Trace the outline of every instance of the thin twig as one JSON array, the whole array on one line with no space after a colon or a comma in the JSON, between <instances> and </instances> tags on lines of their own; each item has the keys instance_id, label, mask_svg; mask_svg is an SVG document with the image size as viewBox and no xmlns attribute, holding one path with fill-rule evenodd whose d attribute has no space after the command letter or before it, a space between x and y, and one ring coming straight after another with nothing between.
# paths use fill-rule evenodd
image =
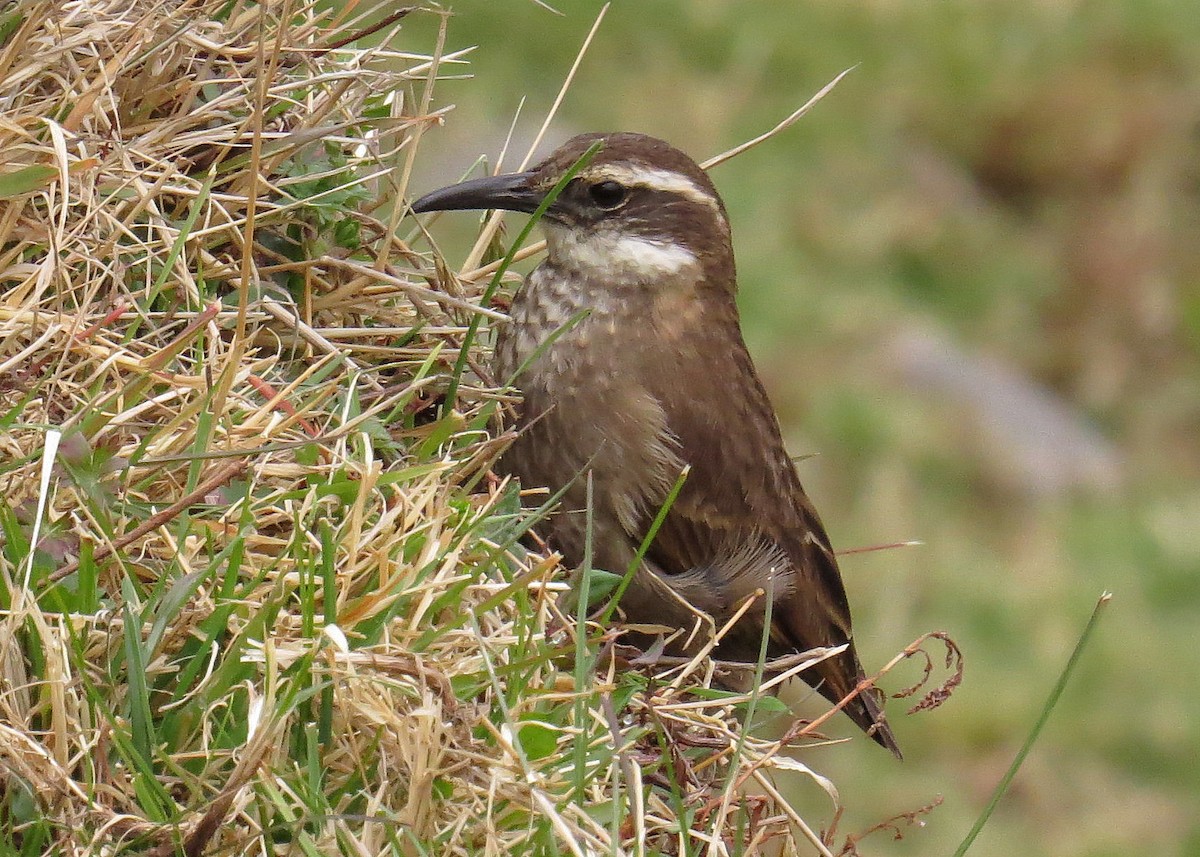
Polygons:
<instances>
[{"instance_id":1,"label":"thin twig","mask_svg":"<svg viewBox=\"0 0 1200 857\"><path fill-rule=\"evenodd\" d=\"M200 501L211 492L241 474L248 466L248 461L242 460L229 463L219 468L195 489L165 509L153 515L129 533L97 548L91 556L93 561L102 559L120 550L179 515L183 510ZM50 583L56 583L79 569L80 561L76 560L50 574L46 580Z\"/></svg>"}]
</instances>

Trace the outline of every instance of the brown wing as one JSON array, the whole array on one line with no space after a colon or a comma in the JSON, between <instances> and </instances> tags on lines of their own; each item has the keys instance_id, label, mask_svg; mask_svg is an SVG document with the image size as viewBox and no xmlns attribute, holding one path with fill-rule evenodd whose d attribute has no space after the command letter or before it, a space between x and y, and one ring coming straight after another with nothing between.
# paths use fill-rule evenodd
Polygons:
<instances>
[{"instance_id":1,"label":"brown wing","mask_svg":"<svg viewBox=\"0 0 1200 857\"><path fill-rule=\"evenodd\" d=\"M851 641L850 610L838 567L819 517L802 488L794 466L783 445L778 422L742 340L731 298L722 326L710 310L705 331L697 331L676 354L677 363L658 374L656 394L666 414L667 423L691 472L649 549L647 557L666 577L719 588L727 594L724 605L731 612L744 596L761 586L765 591L774 572L770 657ZM852 644L842 655L820 663L807 679L835 703L850 693L864 674ZM881 744L900 755L875 698L868 691L846 705L846 713ZM739 622L739 632L728 636L718 653L733 660L756 660L760 649L763 613L759 610ZM641 525L648 529L655 509Z\"/></svg>"},{"instance_id":2,"label":"brown wing","mask_svg":"<svg viewBox=\"0 0 1200 857\"><path fill-rule=\"evenodd\" d=\"M692 467L689 476L650 548L650 556L665 574L683 574L698 568L719 566L722 560L760 543L786 558L792 580L785 585L779 624L790 633L789 648L840 644L850 638L849 610L844 588L822 524L804 492L782 442L777 419L741 339L734 314L719 324L710 312L706 328L676 353L677 364L655 376L659 389L652 391L665 411L667 425L679 444L680 457ZM648 527L656 510L650 509L643 525ZM756 586L765 583L766 568L760 581L746 581Z\"/></svg>"}]
</instances>

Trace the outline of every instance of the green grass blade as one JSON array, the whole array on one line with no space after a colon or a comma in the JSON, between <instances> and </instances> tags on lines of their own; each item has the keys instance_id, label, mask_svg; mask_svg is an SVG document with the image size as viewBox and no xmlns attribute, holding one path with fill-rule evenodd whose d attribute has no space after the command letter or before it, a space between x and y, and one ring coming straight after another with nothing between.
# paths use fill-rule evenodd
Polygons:
<instances>
[{"instance_id":1,"label":"green grass blade","mask_svg":"<svg viewBox=\"0 0 1200 857\"><path fill-rule=\"evenodd\" d=\"M1106 591L1100 597L1073 651L1024 743L996 788L989 802L966 837L955 852L953 857L963 857L995 810L999 802L1006 792L1049 718L1051 712L1057 704L1099 620L1102 610L1112 598L1111 593Z\"/></svg>"},{"instance_id":2,"label":"green grass blade","mask_svg":"<svg viewBox=\"0 0 1200 857\"><path fill-rule=\"evenodd\" d=\"M546 211L562 191L591 160L603 144L598 140L565 172L539 205L512 244L480 299L480 306L486 307L499 288L504 274L511 265L516 254ZM466 367L471 345L478 333L482 318L480 314L474 314L470 322L458 355L446 396L446 410L454 408L461 379Z\"/></svg>"},{"instance_id":3,"label":"green grass blade","mask_svg":"<svg viewBox=\"0 0 1200 857\"><path fill-rule=\"evenodd\" d=\"M630 584L634 575L640 566L649 547L682 489L690 470L690 466L685 466L661 506L646 535L639 546L634 559L630 564L600 619L601 624L606 624L614 613L624 593Z\"/></svg>"}]
</instances>

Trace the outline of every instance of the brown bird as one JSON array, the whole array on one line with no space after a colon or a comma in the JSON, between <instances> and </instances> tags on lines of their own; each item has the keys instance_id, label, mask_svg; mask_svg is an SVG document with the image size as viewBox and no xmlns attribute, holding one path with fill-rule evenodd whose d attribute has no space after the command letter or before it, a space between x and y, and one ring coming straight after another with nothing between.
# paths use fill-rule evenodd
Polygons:
<instances>
[{"instance_id":1,"label":"brown bird","mask_svg":"<svg viewBox=\"0 0 1200 857\"><path fill-rule=\"evenodd\" d=\"M598 143L599 147L547 208L540 223L547 237L547 258L530 274L511 306L511 321L498 332L494 365L499 379L515 379L523 398L518 436L499 464L527 487L565 488L560 511L549 519L544 535L575 566L584 559L588 470L592 479L592 565L622 574L630 567L656 516L686 466L689 472L619 605L629 621L681 629L686 640L701 610L720 628L759 590L773 594L768 658L848 643L846 651L807 670L802 677L834 703L849 695L865 676L852 642L850 609L833 550L783 443L777 419L743 341L735 298L736 278L729 223L723 202L707 175L690 157L661 140L631 132L575 136L531 171L472 180L432 192L415 202L413 210L501 209L533 213L565 174ZM759 658L765 613L762 596L714 649L725 660L753 662ZM899 758L901 754L874 688L853 698L844 709L854 722Z\"/></svg>"}]
</instances>

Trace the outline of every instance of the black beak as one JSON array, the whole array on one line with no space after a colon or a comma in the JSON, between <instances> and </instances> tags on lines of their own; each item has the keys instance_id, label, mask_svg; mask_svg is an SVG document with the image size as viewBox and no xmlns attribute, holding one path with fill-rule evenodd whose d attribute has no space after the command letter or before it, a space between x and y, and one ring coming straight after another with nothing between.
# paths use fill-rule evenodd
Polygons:
<instances>
[{"instance_id":1,"label":"black beak","mask_svg":"<svg viewBox=\"0 0 1200 857\"><path fill-rule=\"evenodd\" d=\"M533 172L500 175L471 180L430 192L414 202L412 206L413 213L452 210L497 209L534 213L546 194L531 187Z\"/></svg>"}]
</instances>

